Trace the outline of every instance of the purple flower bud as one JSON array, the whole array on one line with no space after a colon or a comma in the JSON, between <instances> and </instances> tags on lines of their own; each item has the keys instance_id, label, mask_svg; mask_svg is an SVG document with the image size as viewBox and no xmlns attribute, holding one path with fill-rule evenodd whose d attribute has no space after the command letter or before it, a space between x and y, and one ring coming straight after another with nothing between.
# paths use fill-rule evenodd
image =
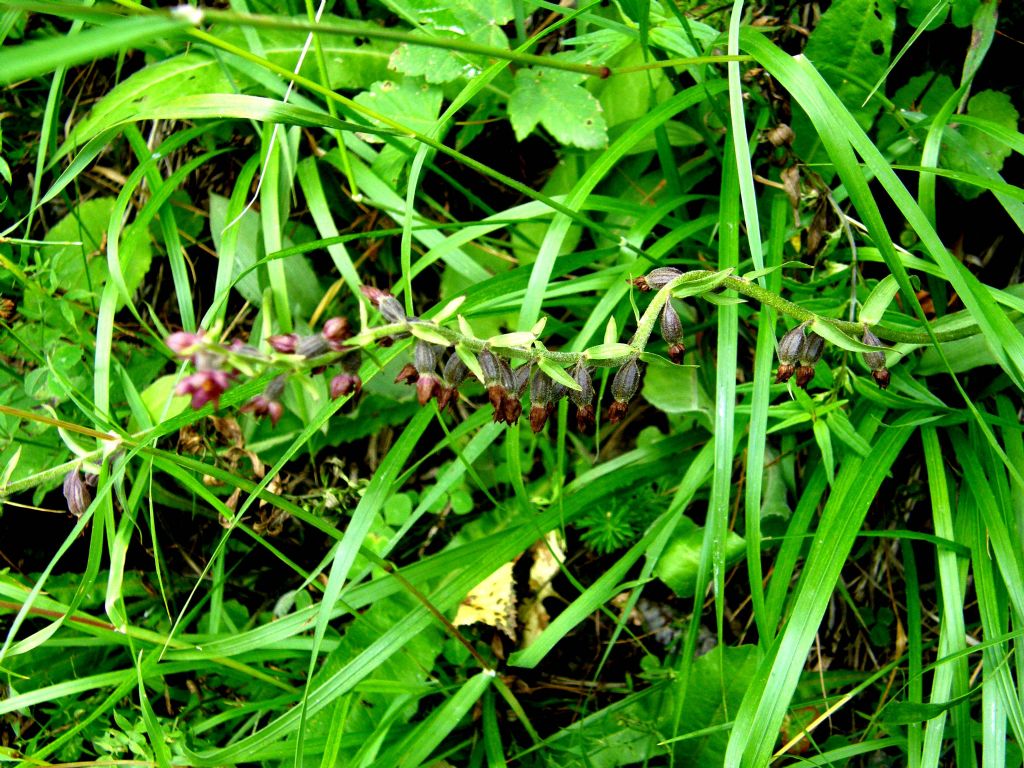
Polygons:
<instances>
[{"instance_id":1,"label":"purple flower bud","mask_svg":"<svg viewBox=\"0 0 1024 768\"><path fill-rule=\"evenodd\" d=\"M342 342L351 337L351 330L349 320L345 317L337 316L328 319L325 323L320 334L328 341L337 343Z\"/></svg>"},{"instance_id":2,"label":"purple flower bud","mask_svg":"<svg viewBox=\"0 0 1024 768\"><path fill-rule=\"evenodd\" d=\"M662 335L668 344L668 356L675 364L681 364L685 350L683 342L683 330L681 320L671 301L666 301L661 314L660 326Z\"/></svg>"},{"instance_id":3,"label":"purple flower bud","mask_svg":"<svg viewBox=\"0 0 1024 768\"><path fill-rule=\"evenodd\" d=\"M330 398L335 399L353 393L358 396L361 391L361 379L358 375L350 373L342 373L333 377L330 383Z\"/></svg>"},{"instance_id":4,"label":"purple flower bud","mask_svg":"<svg viewBox=\"0 0 1024 768\"><path fill-rule=\"evenodd\" d=\"M246 404L239 409L243 412L250 413L258 417L265 416L269 416L272 427L276 427L279 420L283 414L283 407L281 403L275 399L271 399L262 394L256 396Z\"/></svg>"},{"instance_id":5,"label":"purple flower bud","mask_svg":"<svg viewBox=\"0 0 1024 768\"><path fill-rule=\"evenodd\" d=\"M266 340L271 348L282 354L295 354L299 339L296 333L269 336Z\"/></svg>"},{"instance_id":6,"label":"purple flower bud","mask_svg":"<svg viewBox=\"0 0 1024 768\"><path fill-rule=\"evenodd\" d=\"M173 333L166 338L165 343L177 356L185 358L190 357L197 347L203 344L204 332L192 333L182 331Z\"/></svg>"},{"instance_id":7,"label":"purple flower bud","mask_svg":"<svg viewBox=\"0 0 1024 768\"><path fill-rule=\"evenodd\" d=\"M85 512L92 500L91 494L80 472L77 468L66 474L63 484L63 493L66 500L69 512L76 517L80 517Z\"/></svg>"},{"instance_id":8,"label":"purple flower bud","mask_svg":"<svg viewBox=\"0 0 1024 768\"><path fill-rule=\"evenodd\" d=\"M582 433L588 433L594 427L595 421L595 411L593 403L587 403L577 407L576 417L577 429Z\"/></svg>"}]
</instances>

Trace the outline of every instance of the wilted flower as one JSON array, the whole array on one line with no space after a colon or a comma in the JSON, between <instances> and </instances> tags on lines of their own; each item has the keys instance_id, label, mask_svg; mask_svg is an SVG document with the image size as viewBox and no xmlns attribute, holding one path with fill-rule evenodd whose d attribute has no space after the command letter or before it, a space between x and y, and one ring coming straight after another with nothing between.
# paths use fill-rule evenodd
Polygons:
<instances>
[{"instance_id":1,"label":"wilted flower","mask_svg":"<svg viewBox=\"0 0 1024 768\"><path fill-rule=\"evenodd\" d=\"M347 373L341 373L332 378L330 384L330 397L333 399L353 393L357 395L361 392L361 379L357 374Z\"/></svg>"},{"instance_id":2,"label":"wilted flower","mask_svg":"<svg viewBox=\"0 0 1024 768\"><path fill-rule=\"evenodd\" d=\"M880 349L884 348L880 339L865 327L862 339L863 343L873 347L878 347L880 351L868 352L864 353L863 357L866 363L872 372L872 376L880 388L886 389L890 382L890 374L886 366L886 362L885 353Z\"/></svg>"},{"instance_id":3,"label":"wilted flower","mask_svg":"<svg viewBox=\"0 0 1024 768\"><path fill-rule=\"evenodd\" d=\"M821 336L809 331L805 336L798 355L800 364L796 371L797 386L805 389L814 375L814 366L820 358L823 350L824 340Z\"/></svg>"},{"instance_id":4,"label":"wilted flower","mask_svg":"<svg viewBox=\"0 0 1024 768\"><path fill-rule=\"evenodd\" d=\"M549 405L552 401L553 389L553 383L549 376L541 370L537 370L534 374L530 387L530 401L531 405L530 416L530 422L531 428L534 433L540 432L546 422L549 412Z\"/></svg>"},{"instance_id":5,"label":"wilted flower","mask_svg":"<svg viewBox=\"0 0 1024 768\"><path fill-rule=\"evenodd\" d=\"M436 375L431 373L420 373L416 382L417 398L420 405L425 405L431 399L439 395L442 389L442 384Z\"/></svg>"},{"instance_id":6,"label":"wilted flower","mask_svg":"<svg viewBox=\"0 0 1024 768\"><path fill-rule=\"evenodd\" d=\"M285 376L281 375L274 378L267 386L262 394L256 396L241 408L241 412L247 412L259 417L268 415L274 428L283 414L283 406L280 401L285 385Z\"/></svg>"},{"instance_id":7,"label":"wilted flower","mask_svg":"<svg viewBox=\"0 0 1024 768\"><path fill-rule=\"evenodd\" d=\"M78 467L66 474L63 484L63 493L66 500L69 512L78 518L85 512L92 500L91 494Z\"/></svg>"}]
</instances>

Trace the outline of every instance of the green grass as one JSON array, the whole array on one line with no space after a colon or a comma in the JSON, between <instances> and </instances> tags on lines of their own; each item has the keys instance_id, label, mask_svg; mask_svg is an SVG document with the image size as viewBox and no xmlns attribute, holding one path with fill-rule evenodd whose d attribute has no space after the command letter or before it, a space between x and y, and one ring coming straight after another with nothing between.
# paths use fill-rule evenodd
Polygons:
<instances>
[{"instance_id":1,"label":"green grass","mask_svg":"<svg viewBox=\"0 0 1024 768\"><path fill-rule=\"evenodd\" d=\"M1021 765L1023 760L1024 482L1024 297L1017 283L1022 237L1019 112L1024 92L1005 72L1024 22L1014 8L889 8L858 0L834 0L817 21L783 7L589 3L572 10L544 2L452 3L431 11L397 0L342 5L242 3L196 15L124 1L112 6L7 2L1 15L0 296L0 465L0 757L15 766L133 760L145 765L550 766ZM579 433L567 389L548 405L543 382L526 385L518 423L493 423L482 350L568 386L578 360L593 367L597 432ZM470 365L453 409L420 406L395 374L440 352ZM779 338L801 323L828 341L805 390L774 378ZM352 336L306 357L270 351L288 333L315 342L330 317L349 320ZM617 371L637 358L648 372L620 422L610 411ZM657 323L667 301L684 320L686 365L670 365ZM211 371L233 370L218 406L174 394ZM887 342L888 389L878 389L862 356L866 326ZM67 514L60 484L74 471L90 480L88 507ZM173 354L168 335L203 330L202 353ZM632 280L665 266L677 269L646 296ZM330 398L331 377L358 375L363 391ZM262 396L283 406L277 426L251 412ZM767 136L784 121L797 133L775 147ZM396 304L367 299L363 285L393 292ZM513 584L484 580L512 561Z\"/></svg>"}]
</instances>

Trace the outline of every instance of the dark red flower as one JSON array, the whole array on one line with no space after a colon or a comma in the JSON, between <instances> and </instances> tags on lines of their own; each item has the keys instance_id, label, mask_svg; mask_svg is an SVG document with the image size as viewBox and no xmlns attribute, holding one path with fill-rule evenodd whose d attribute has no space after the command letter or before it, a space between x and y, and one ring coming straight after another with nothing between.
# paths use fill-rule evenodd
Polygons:
<instances>
[{"instance_id":1,"label":"dark red flower","mask_svg":"<svg viewBox=\"0 0 1024 768\"><path fill-rule=\"evenodd\" d=\"M229 374L220 370L201 370L183 379L176 388L176 395L191 395L191 406L194 410L198 410L208 402L213 402L215 410L219 407L219 398L229 386L231 378Z\"/></svg>"}]
</instances>

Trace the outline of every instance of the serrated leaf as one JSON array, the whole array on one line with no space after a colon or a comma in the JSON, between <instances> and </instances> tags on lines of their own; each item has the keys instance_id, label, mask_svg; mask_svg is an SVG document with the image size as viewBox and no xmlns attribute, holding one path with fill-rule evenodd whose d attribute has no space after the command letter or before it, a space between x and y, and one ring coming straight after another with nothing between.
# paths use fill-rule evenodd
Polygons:
<instances>
[{"instance_id":1,"label":"serrated leaf","mask_svg":"<svg viewBox=\"0 0 1024 768\"><path fill-rule=\"evenodd\" d=\"M633 348L627 344L619 342L614 342L597 345L588 349L585 354L586 358L590 360L601 360L612 359L625 356L634 352Z\"/></svg>"},{"instance_id":2,"label":"serrated leaf","mask_svg":"<svg viewBox=\"0 0 1024 768\"><path fill-rule=\"evenodd\" d=\"M567 372L557 365L545 358L540 358L537 362L538 367L554 381L563 385L574 391L580 391L581 387Z\"/></svg>"},{"instance_id":3,"label":"serrated leaf","mask_svg":"<svg viewBox=\"0 0 1024 768\"><path fill-rule=\"evenodd\" d=\"M487 341L490 345L497 347L522 347L531 345L537 339L532 332L511 332L490 337Z\"/></svg>"},{"instance_id":4,"label":"serrated leaf","mask_svg":"<svg viewBox=\"0 0 1024 768\"><path fill-rule=\"evenodd\" d=\"M816 320L810 324L809 329L833 344L848 351L861 353L868 352L877 352L879 348L870 346L856 340L842 332L826 321Z\"/></svg>"},{"instance_id":5,"label":"serrated leaf","mask_svg":"<svg viewBox=\"0 0 1024 768\"><path fill-rule=\"evenodd\" d=\"M484 382L484 376L479 362L475 353L464 345L460 343L455 345L455 352L466 365L478 380L482 383Z\"/></svg>"},{"instance_id":6,"label":"serrated leaf","mask_svg":"<svg viewBox=\"0 0 1024 768\"><path fill-rule=\"evenodd\" d=\"M860 322L870 326L876 325L881 319L885 310L891 302L899 288L894 276L888 275L876 285L862 305L858 317Z\"/></svg>"},{"instance_id":7,"label":"serrated leaf","mask_svg":"<svg viewBox=\"0 0 1024 768\"><path fill-rule=\"evenodd\" d=\"M515 76L514 89L508 103L508 112L517 140L522 141L540 124L561 144L586 149L599 149L608 145L607 127L599 101L581 84L586 76L575 73L541 68L520 69Z\"/></svg>"},{"instance_id":8,"label":"serrated leaf","mask_svg":"<svg viewBox=\"0 0 1024 768\"><path fill-rule=\"evenodd\" d=\"M437 323L442 322L453 315L464 302L467 296L463 295L457 297L449 302L434 316L433 321Z\"/></svg>"},{"instance_id":9,"label":"serrated leaf","mask_svg":"<svg viewBox=\"0 0 1024 768\"><path fill-rule=\"evenodd\" d=\"M511 0L454 0L441 4L427 0L385 0L384 4L433 38L443 38L467 40L497 48L508 49L508 40L501 27L513 18L514 12ZM402 43L390 57L389 68L406 74L425 78L427 82L440 84L474 76L488 63L481 57L439 48Z\"/></svg>"},{"instance_id":10,"label":"serrated leaf","mask_svg":"<svg viewBox=\"0 0 1024 768\"><path fill-rule=\"evenodd\" d=\"M449 346L453 343L431 326L421 323L410 323L409 328L411 334L422 340L445 347Z\"/></svg>"}]
</instances>

